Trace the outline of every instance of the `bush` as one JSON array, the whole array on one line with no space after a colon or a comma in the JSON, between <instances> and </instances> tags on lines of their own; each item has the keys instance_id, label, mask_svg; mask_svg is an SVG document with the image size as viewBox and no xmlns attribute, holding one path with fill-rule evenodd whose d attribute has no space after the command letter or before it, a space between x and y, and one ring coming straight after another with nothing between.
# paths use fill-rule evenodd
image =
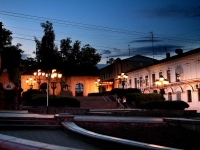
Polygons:
<instances>
[{"instance_id":1,"label":"bush","mask_svg":"<svg viewBox=\"0 0 200 150\"><path fill-rule=\"evenodd\" d=\"M22 93L22 101L23 105L28 105L26 106L33 105L32 100L32 95L35 94L42 94L44 93L39 90L33 89L29 89L31 90L28 90Z\"/></svg>"},{"instance_id":2,"label":"bush","mask_svg":"<svg viewBox=\"0 0 200 150\"><path fill-rule=\"evenodd\" d=\"M48 106L63 107L63 106L76 107L80 107L80 101L74 98L70 97L58 96L54 96L53 98L52 94L50 97L49 95L48 102ZM33 106L37 107L38 106L46 106L47 104L47 98L45 94L41 95L40 93L39 95L37 94L33 95L31 96L33 96L32 99Z\"/></svg>"},{"instance_id":3,"label":"bush","mask_svg":"<svg viewBox=\"0 0 200 150\"><path fill-rule=\"evenodd\" d=\"M123 89L119 88L116 88L112 89L109 93L110 95L114 95L117 94L118 96L122 96L128 93L141 93L140 89L134 88Z\"/></svg>"},{"instance_id":4,"label":"bush","mask_svg":"<svg viewBox=\"0 0 200 150\"><path fill-rule=\"evenodd\" d=\"M135 103L136 107L140 107L138 106L141 105L143 103L145 103L149 101L156 101L154 100L158 101L161 100L159 101L163 101L162 99L162 95L153 93L146 94L140 93L127 93L129 94L125 94L125 96L127 99L127 101L128 103L133 102Z\"/></svg>"},{"instance_id":5,"label":"bush","mask_svg":"<svg viewBox=\"0 0 200 150\"><path fill-rule=\"evenodd\" d=\"M158 109L173 110L184 110L184 109L189 107L189 106L186 102L182 101L151 101L144 103L140 104L139 108L150 109Z\"/></svg>"}]
</instances>

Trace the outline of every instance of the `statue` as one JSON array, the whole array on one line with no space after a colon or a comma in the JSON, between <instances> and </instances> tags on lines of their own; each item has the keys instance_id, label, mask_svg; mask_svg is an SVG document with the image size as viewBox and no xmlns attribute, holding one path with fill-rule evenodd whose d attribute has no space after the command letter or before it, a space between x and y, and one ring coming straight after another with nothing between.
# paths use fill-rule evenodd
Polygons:
<instances>
[{"instance_id":1,"label":"statue","mask_svg":"<svg viewBox=\"0 0 200 150\"><path fill-rule=\"evenodd\" d=\"M61 87L61 91L64 91L65 88L68 92L69 91L69 87L71 87L62 80L60 81Z\"/></svg>"}]
</instances>

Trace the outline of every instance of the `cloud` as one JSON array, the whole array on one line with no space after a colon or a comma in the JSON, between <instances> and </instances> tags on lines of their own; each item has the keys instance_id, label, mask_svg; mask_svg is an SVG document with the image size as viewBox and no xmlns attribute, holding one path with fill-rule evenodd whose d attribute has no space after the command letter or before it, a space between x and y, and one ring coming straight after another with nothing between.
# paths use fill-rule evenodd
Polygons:
<instances>
[{"instance_id":1,"label":"cloud","mask_svg":"<svg viewBox=\"0 0 200 150\"><path fill-rule=\"evenodd\" d=\"M131 54L134 55L138 54L146 56L147 55L153 55L153 50L154 52L154 54L157 55L165 55L166 53L167 52L174 53L175 49L179 48L183 48L183 46L177 45L164 46L162 45L157 45L152 48L152 46L147 46L143 47L133 48L131 50Z\"/></svg>"},{"instance_id":2,"label":"cloud","mask_svg":"<svg viewBox=\"0 0 200 150\"><path fill-rule=\"evenodd\" d=\"M129 44L134 43L143 43L152 42L152 41L153 40L149 39L144 40L146 39L141 39L139 40L134 40L127 43L131 43ZM158 40L154 39L153 42L158 42L162 42L162 40Z\"/></svg>"},{"instance_id":3,"label":"cloud","mask_svg":"<svg viewBox=\"0 0 200 150\"><path fill-rule=\"evenodd\" d=\"M104 54L111 54L111 50L101 50L101 53Z\"/></svg>"},{"instance_id":4,"label":"cloud","mask_svg":"<svg viewBox=\"0 0 200 150\"><path fill-rule=\"evenodd\" d=\"M170 18L168 17L175 18L199 18L200 16L200 5L198 5L194 7L188 7L184 8L177 5L170 4L172 5L166 5L162 7L154 9L155 10L144 10L139 12L147 17L150 17L155 18L153 17L166 18Z\"/></svg>"}]
</instances>

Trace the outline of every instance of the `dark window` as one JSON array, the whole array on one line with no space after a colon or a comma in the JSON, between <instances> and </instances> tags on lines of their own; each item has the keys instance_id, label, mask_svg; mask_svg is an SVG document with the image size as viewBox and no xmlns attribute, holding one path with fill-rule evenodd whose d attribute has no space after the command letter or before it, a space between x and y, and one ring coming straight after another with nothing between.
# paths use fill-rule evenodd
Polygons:
<instances>
[{"instance_id":1,"label":"dark window","mask_svg":"<svg viewBox=\"0 0 200 150\"><path fill-rule=\"evenodd\" d=\"M200 101L200 88L198 88L198 101Z\"/></svg>"},{"instance_id":2,"label":"dark window","mask_svg":"<svg viewBox=\"0 0 200 150\"><path fill-rule=\"evenodd\" d=\"M159 79L162 75L162 72L159 72Z\"/></svg>"},{"instance_id":3,"label":"dark window","mask_svg":"<svg viewBox=\"0 0 200 150\"><path fill-rule=\"evenodd\" d=\"M168 100L171 101L172 101L172 93L170 91L168 94Z\"/></svg>"},{"instance_id":4,"label":"dark window","mask_svg":"<svg viewBox=\"0 0 200 150\"><path fill-rule=\"evenodd\" d=\"M187 92L188 102L192 102L192 99L191 90L187 90Z\"/></svg>"},{"instance_id":5,"label":"dark window","mask_svg":"<svg viewBox=\"0 0 200 150\"><path fill-rule=\"evenodd\" d=\"M146 86L149 86L149 83L148 76L145 76L145 82Z\"/></svg>"},{"instance_id":6,"label":"dark window","mask_svg":"<svg viewBox=\"0 0 200 150\"><path fill-rule=\"evenodd\" d=\"M170 84L171 82L171 74L170 70L167 70L167 79L169 82Z\"/></svg>"},{"instance_id":7,"label":"dark window","mask_svg":"<svg viewBox=\"0 0 200 150\"><path fill-rule=\"evenodd\" d=\"M135 88L137 88L137 78L134 78Z\"/></svg>"},{"instance_id":8,"label":"dark window","mask_svg":"<svg viewBox=\"0 0 200 150\"><path fill-rule=\"evenodd\" d=\"M155 84L155 74L152 74L152 82L154 86Z\"/></svg>"},{"instance_id":9,"label":"dark window","mask_svg":"<svg viewBox=\"0 0 200 150\"><path fill-rule=\"evenodd\" d=\"M142 77L140 77L140 87L142 87L142 81L143 83L142 78Z\"/></svg>"}]
</instances>

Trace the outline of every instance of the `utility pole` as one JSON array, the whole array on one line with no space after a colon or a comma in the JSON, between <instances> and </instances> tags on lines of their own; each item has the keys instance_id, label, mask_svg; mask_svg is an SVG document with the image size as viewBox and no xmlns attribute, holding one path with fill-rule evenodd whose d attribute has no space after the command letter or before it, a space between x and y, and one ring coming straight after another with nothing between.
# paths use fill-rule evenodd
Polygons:
<instances>
[{"instance_id":1,"label":"utility pole","mask_svg":"<svg viewBox=\"0 0 200 150\"><path fill-rule=\"evenodd\" d=\"M153 58L154 59L154 48L153 44L154 38L153 32L150 32L151 36L152 44L152 46ZM154 60L153 60L153 61L154 61Z\"/></svg>"},{"instance_id":2,"label":"utility pole","mask_svg":"<svg viewBox=\"0 0 200 150\"><path fill-rule=\"evenodd\" d=\"M3 25L1 21L0 23L0 75L2 72L2 59L1 54L3 50L3 31L2 27Z\"/></svg>"},{"instance_id":3,"label":"utility pole","mask_svg":"<svg viewBox=\"0 0 200 150\"><path fill-rule=\"evenodd\" d=\"M2 45L3 39L2 40L3 35L3 31L2 27L3 25L1 21L0 24L0 53L2 51L2 47L3 43Z\"/></svg>"}]
</instances>

